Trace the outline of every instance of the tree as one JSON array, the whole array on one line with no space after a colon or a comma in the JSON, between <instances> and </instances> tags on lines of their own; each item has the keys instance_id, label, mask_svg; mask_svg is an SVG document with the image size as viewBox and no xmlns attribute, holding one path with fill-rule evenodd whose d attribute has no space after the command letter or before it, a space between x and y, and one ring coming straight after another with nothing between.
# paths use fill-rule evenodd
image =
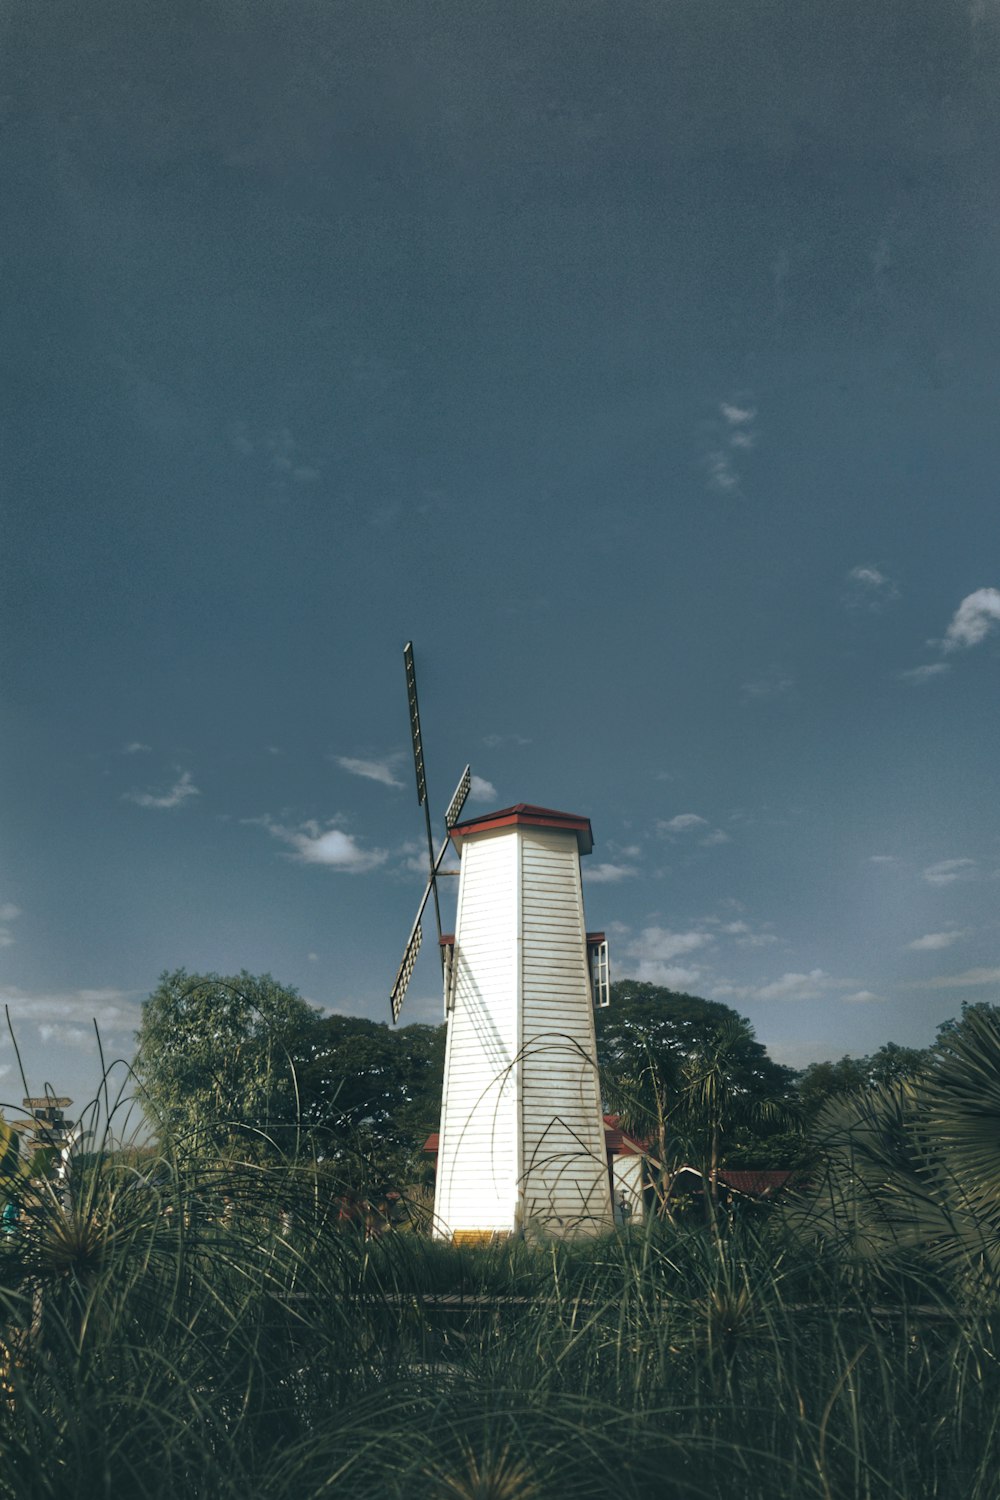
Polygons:
<instances>
[{"instance_id":1,"label":"tree","mask_svg":"<svg viewBox=\"0 0 1000 1500\"><path fill-rule=\"evenodd\" d=\"M440 1114L445 1028L415 1024L398 1030L361 1017L332 1016L319 1019L309 1037L309 1052L299 1079L302 1119L320 1152L329 1153L351 1149L377 1160L380 1174L388 1172L405 1180L413 1175L424 1140L437 1126Z\"/></svg>"},{"instance_id":2,"label":"tree","mask_svg":"<svg viewBox=\"0 0 1000 1500\"><path fill-rule=\"evenodd\" d=\"M701 1168L712 1201L718 1198L718 1174L722 1144L735 1125L754 1126L763 1122L781 1122L784 1114L778 1098L765 1095L748 1086L746 1078L741 1077L749 1051L758 1046L749 1021L735 1014L722 1023L715 1035L696 1046L683 1066L679 1116L691 1128L701 1160Z\"/></svg>"},{"instance_id":3,"label":"tree","mask_svg":"<svg viewBox=\"0 0 1000 1500\"><path fill-rule=\"evenodd\" d=\"M268 1149L269 1143L291 1144L300 1121L298 1075L309 1054L310 1042L320 1015L291 988L279 984L269 975L189 975L182 969L162 974L158 987L143 1004L135 1065L149 1113L156 1125L188 1149L223 1151L238 1141L246 1148Z\"/></svg>"},{"instance_id":4,"label":"tree","mask_svg":"<svg viewBox=\"0 0 1000 1500\"><path fill-rule=\"evenodd\" d=\"M929 1050L905 1047L889 1041L872 1054L857 1058L846 1055L835 1061L826 1061L809 1064L800 1074L797 1086L797 1095L803 1120L808 1124L815 1120L828 1101L864 1089L893 1083L921 1072L927 1066L931 1055Z\"/></svg>"},{"instance_id":5,"label":"tree","mask_svg":"<svg viewBox=\"0 0 1000 1500\"><path fill-rule=\"evenodd\" d=\"M621 1117L625 1127L654 1142L663 1163L694 1153L717 1168L727 1146L741 1138L744 1147L753 1121L760 1154L769 1165L766 1145L758 1132L764 1102L789 1099L794 1072L774 1062L755 1037L750 1023L726 1004L627 979L612 986L611 1006L597 1013L597 1048L606 1101Z\"/></svg>"}]
</instances>

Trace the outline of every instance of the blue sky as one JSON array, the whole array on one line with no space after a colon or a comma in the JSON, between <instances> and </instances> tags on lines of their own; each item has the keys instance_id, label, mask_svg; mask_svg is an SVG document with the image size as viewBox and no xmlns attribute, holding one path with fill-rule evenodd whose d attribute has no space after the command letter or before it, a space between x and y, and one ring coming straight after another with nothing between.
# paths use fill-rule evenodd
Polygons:
<instances>
[{"instance_id":1,"label":"blue sky","mask_svg":"<svg viewBox=\"0 0 1000 1500\"><path fill-rule=\"evenodd\" d=\"M422 824L412 785L400 648L415 640L433 804L439 818L466 759L480 779L478 808L530 800L592 817L587 920L610 931L614 971L725 999L750 1017L775 1057L791 1062L931 1039L938 1021L1000 990L1000 814L995 793L1000 566L997 554L1000 6L990 3L599 0L376 0L73 6L14 2L3 18L4 403L0 980L34 1086L85 1095L94 1071L91 1016L113 1052L128 1050L140 1003L164 968L270 971L318 1005L381 1018L420 887ZM436 965L423 955L403 1019L439 1015ZM9 1044L3 1086L20 1095Z\"/></svg>"}]
</instances>

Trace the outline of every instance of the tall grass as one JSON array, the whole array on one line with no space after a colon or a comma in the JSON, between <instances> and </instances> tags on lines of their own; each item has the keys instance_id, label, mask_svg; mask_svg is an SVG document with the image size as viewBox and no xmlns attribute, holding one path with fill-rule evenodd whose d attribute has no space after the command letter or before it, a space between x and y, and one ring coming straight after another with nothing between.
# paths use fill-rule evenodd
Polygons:
<instances>
[{"instance_id":1,"label":"tall grass","mask_svg":"<svg viewBox=\"0 0 1000 1500\"><path fill-rule=\"evenodd\" d=\"M516 1500L599 1496L770 1500L774 1497L993 1500L1000 1457L997 1316L989 1296L960 1300L945 1277L917 1260L855 1264L773 1217L711 1229L654 1223L586 1244L503 1243L477 1250L440 1245L403 1226L374 1239L343 1215L342 1187L330 1166L297 1161L190 1163L166 1155L135 1165L125 1154L104 1150L79 1169L71 1192L41 1189L0 1251L0 1316L4 1355L0 1399L0 1497L95 1500L102 1496L278 1500L331 1496Z\"/></svg>"}]
</instances>

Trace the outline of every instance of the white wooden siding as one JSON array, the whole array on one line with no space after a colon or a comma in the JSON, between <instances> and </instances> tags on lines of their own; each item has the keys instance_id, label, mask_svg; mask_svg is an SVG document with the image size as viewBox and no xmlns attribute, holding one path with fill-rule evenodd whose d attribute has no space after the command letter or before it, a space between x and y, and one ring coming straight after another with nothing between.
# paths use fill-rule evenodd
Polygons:
<instances>
[{"instance_id":1,"label":"white wooden siding","mask_svg":"<svg viewBox=\"0 0 1000 1500\"><path fill-rule=\"evenodd\" d=\"M599 1088L578 847L575 833L524 828L519 831L521 875L522 997L521 1069L522 1189L524 1223L536 1222L552 1230L600 1230L611 1222L611 1207Z\"/></svg>"},{"instance_id":2,"label":"white wooden siding","mask_svg":"<svg viewBox=\"0 0 1000 1500\"><path fill-rule=\"evenodd\" d=\"M615 1157L613 1165L614 1191L614 1207L616 1222L638 1223L644 1218L644 1204L643 1191L644 1183L643 1160L640 1156L629 1155ZM626 1214L622 1215L620 1206L624 1198Z\"/></svg>"},{"instance_id":3,"label":"white wooden siding","mask_svg":"<svg viewBox=\"0 0 1000 1500\"><path fill-rule=\"evenodd\" d=\"M517 943L518 877L516 838L502 832L468 840L463 847L455 944L454 1006L449 1022L436 1185L435 1213L439 1235L464 1230L510 1230L515 1227L518 1207L517 1109L518 985Z\"/></svg>"},{"instance_id":4,"label":"white wooden siding","mask_svg":"<svg viewBox=\"0 0 1000 1500\"><path fill-rule=\"evenodd\" d=\"M612 1214L596 1063L596 1051L577 840L574 833L514 826L464 839L454 953L454 1005L449 1021L435 1207L439 1235L463 1231L511 1231L532 1225L557 1233L591 1232L608 1227Z\"/></svg>"}]
</instances>

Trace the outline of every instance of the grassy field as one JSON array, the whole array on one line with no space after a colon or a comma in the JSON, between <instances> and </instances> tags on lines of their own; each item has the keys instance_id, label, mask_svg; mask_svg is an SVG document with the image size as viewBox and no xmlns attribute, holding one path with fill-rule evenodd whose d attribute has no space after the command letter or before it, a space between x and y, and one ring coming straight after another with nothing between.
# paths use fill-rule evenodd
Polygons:
<instances>
[{"instance_id":1,"label":"grassy field","mask_svg":"<svg viewBox=\"0 0 1000 1500\"><path fill-rule=\"evenodd\" d=\"M738 1226L656 1224L581 1245L508 1243L476 1250L441 1245L403 1227L373 1240L345 1219L330 1170L306 1166L185 1168L165 1160L143 1172L109 1158L76 1182L71 1202L45 1191L3 1248L0 1266L4 1367L0 1406L0 1498L191 1497L279 1500L327 1496L526 1500L530 1497L769 1497L994 1500L1000 1456L997 1315L988 1285L937 1271L918 1256L849 1255L780 1211Z\"/></svg>"}]
</instances>

